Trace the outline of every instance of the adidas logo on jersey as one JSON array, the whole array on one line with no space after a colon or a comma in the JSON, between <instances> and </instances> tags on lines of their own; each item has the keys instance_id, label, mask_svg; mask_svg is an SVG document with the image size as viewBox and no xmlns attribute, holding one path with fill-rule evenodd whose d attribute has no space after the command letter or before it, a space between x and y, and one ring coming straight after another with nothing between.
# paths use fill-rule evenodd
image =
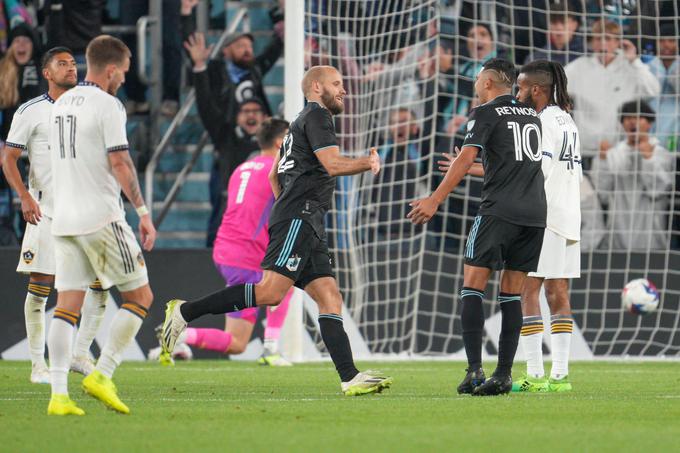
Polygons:
<instances>
[{"instance_id":1,"label":"adidas logo on jersey","mask_svg":"<svg viewBox=\"0 0 680 453\"><path fill-rule=\"evenodd\" d=\"M301 259L298 255L294 255L289 258L287 262L286 267L289 271L294 272L297 270L300 263Z\"/></svg>"}]
</instances>

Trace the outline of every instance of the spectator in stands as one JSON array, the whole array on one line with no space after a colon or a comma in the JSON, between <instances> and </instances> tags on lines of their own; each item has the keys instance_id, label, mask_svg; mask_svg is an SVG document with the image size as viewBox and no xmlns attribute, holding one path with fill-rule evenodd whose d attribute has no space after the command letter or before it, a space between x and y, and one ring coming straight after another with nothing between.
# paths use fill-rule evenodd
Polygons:
<instances>
[{"instance_id":1,"label":"spectator in stands","mask_svg":"<svg viewBox=\"0 0 680 453\"><path fill-rule=\"evenodd\" d=\"M563 66L584 55L586 51L583 39L576 34L580 24L578 17L574 12L569 9L567 3L553 5L550 9L548 29L548 41L545 46L539 49L531 49L529 54L525 60L525 64L531 61L540 59L556 61L562 64Z\"/></svg>"},{"instance_id":2,"label":"spectator in stands","mask_svg":"<svg viewBox=\"0 0 680 453\"><path fill-rule=\"evenodd\" d=\"M620 121L625 133L625 139L609 149L602 149L593 163L593 173L596 189L601 200L608 207L607 229L611 237L611 244L606 244L607 248L622 249L666 249L669 245L669 234L668 217L670 206L670 197L674 176L674 163L673 156L661 146L658 139L650 134L655 117L655 113L646 101L631 101L622 105L620 113Z\"/></svg>"},{"instance_id":3,"label":"spectator in stands","mask_svg":"<svg viewBox=\"0 0 680 453\"><path fill-rule=\"evenodd\" d=\"M12 118L17 107L27 101L42 94L45 88L45 83L39 69L39 48L34 30L27 23L21 23L10 31L8 38L10 46L7 52L0 60L0 109L2 109L2 115L1 140L5 139L9 130Z\"/></svg>"},{"instance_id":4,"label":"spectator in stands","mask_svg":"<svg viewBox=\"0 0 680 453\"><path fill-rule=\"evenodd\" d=\"M653 130L654 134L665 148L671 151L678 151L678 137L680 133L680 105L677 100L680 95L680 57L678 51L678 31L673 23L665 23L660 28L660 35L657 42L657 56L648 63L652 72L658 80L661 87L661 95L655 99L652 105L656 112L656 120Z\"/></svg>"},{"instance_id":5,"label":"spectator in stands","mask_svg":"<svg viewBox=\"0 0 680 453\"><path fill-rule=\"evenodd\" d=\"M25 23L30 26L34 26L36 22L25 6L17 0L2 0L0 3L0 54L4 54L10 46L9 31L13 28L22 23Z\"/></svg>"},{"instance_id":6,"label":"spectator in stands","mask_svg":"<svg viewBox=\"0 0 680 453\"><path fill-rule=\"evenodd\" d=\"M283 53L283 16L277 7L270 10L275 32L269 45L259 56L255 57L253 49L254 37L249 33L234 33L227 37L220 58L208 61L210 52L201 33L194 33L197 27L191 12L199 0L182 0L181 23L183 37L188 40L193 39L192 50L185 45L193 62L194 83L197 88L197 104L210 103L209 108L225 121L233 122L239 105L244 100L255 97L262 103L266 115L271 116L272 112L265 94L262 80ZM205 96L198 96L198 86L202 86L201 91ZM196 48L198 42L201 46L200 50Z\"/></svg>"},{"instance_id":7,"label":"spectator in stands","mask_svg":"<svg viewBox=\"0 0 680 453\"><path fill-rule=\"evenodd\" d=\"M95 37L101 34L102 20L107 1L103 0L46 0L44 5L45 27L47 34L47 47L64 46L72 50L78 66L78 72L84 76L85 72L85 50L89 42Z\"/></svg>"},{"instance_id":8,"label":"spectator in stands","mask_svg":"<svg viewBox=\"0 0 680 453\"><path fill-rule=\"evenodd\" d=\"M180 0L163 0L162 9L162 82L163 86L162 95L163 99L160 109L160 113L165 116L173 116L177 113L179 97L182 63L182 43L178 30L180 26ZM147 86L138 78L137 57L137 34L126 34L122 38L133 54L129 71L126 76L126 81L124 88L127 96L126 111L128 115L149 113L150 106L146 98ZM149 13L149 0L120 0L120 20L122 25L135 25L139 18Z\"/></svg>"},{"instance_id":9,"label":"spectator in stands","mask_svg":"<svg viewBox=\"0 0 680 453\"><path fill-rule=\"evenodd\" d=\"M621 28L617 23L605 20L599 20L593 24L590 42L593 53L576 59L565 67L568 80L568 90L574 101L574 118L579 128L581 141L581 151L584 158L584 166L587 170L589 160L598 154L598 149L608 149L619 137L617 125L617 106L631 100L655 96L660 93L659 83L646 65L642 63L632 42L626 39L621 39Z\"/></svg>"},{"instance_id":10,"label":"spectator in stands","mask_svg":"<svg viewBox=\"0 0 680 453\"><path fill-rule=\"evenodd\" d=\"M423 156L418 122L414 112L406 108L400 108L391 112L389 127L390 136L384 145L380 146L379 153L383 166L381 171L375 178L376 185L372 193L373 202L377 207L378 232L385 237L401 237L412 230L412 226L406 217L409 207L403 200L409 200L426 192L426 187L418 182L418 178L422 173L420 169Z\"/></svg>"}]
</instances>

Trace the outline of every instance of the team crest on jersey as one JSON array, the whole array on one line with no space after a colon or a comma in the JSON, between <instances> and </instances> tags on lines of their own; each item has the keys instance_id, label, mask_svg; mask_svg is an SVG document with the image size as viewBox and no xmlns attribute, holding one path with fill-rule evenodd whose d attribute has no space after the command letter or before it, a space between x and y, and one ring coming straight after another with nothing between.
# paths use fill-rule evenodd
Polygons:
<instances>
[{"instance_id":1,"label":"team crest on jersey","mask_svg":"<svg viewBox=\"0 0 680 453\"><path fill-rule=\"evenodd\" d=\"M140 266L143 267L145 266L145 262L143 257L142 252L139 252L137 256L137 260Z\"/></svg>"},{"instance_id":2,"label":"team crest on jersey","mask_svg":"<svg viewBox=\"0 0 680 453\"><path fill-rule=\"evenodd\" d=\"M298 255L294 255L289 258L287 262L286 267L289 271L294 272L297 270L300 263L301 259Z\"/></svg>"},{"instance_id":3,"label":"team crest on jersey","mask_svg":"<svg viewBox=\"0 0 680 453\"><path fill-rule=\"evenodd\" d=\"M35 252L29 249L27 249L24 253L23 251L22 257L25 263L27 264L31 264L35 257Z\"/></svg>"}]
</instances>

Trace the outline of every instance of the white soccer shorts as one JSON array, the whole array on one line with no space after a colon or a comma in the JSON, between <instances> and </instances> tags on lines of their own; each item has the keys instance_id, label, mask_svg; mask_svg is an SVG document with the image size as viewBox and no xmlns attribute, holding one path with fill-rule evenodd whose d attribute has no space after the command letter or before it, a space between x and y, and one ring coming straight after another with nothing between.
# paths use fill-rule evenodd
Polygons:
<instances>
[{"instance_id":1,"label":"white soccer shorts","mask_svg":"<svg viewBox=\"0 0 680 453\"><path fill-rule=\"evenodd\" d=\"M27 222L17 269L18 273L37 273L49 275L55 275L55 260L54 241L51 231L52 219L44 215L36 226Z\"/></svg>"},{"instance_id":2,"label":"white soccer shorts","mask_svg":"<svg viewBox=\"0 0 680 453\"><path fill-rule=\"evenodd\" d=\"M110 224L92 234L75 236L55 236L56 273L55 282L55 288L60 291L73 290L86 290L93 280L97 277L101 282L102 288L108 289L115 285L120 291L130 291L138 288L148 283L147 271L141 249L130 226L125 221L118 221Z\"/></svg>"},{"instance_id":3,"label":"white soccer shorts","mask_svg":"<svg viewBox=\"0 0 680 453\"><path fill-rule=\"evenodd\" d=\"M572 241L546 228L538 265L536 272L530 272L527 276L548 279L571 279L580 277L580 262L581 258L580 241Z\"/></svg>"}]
</instances>

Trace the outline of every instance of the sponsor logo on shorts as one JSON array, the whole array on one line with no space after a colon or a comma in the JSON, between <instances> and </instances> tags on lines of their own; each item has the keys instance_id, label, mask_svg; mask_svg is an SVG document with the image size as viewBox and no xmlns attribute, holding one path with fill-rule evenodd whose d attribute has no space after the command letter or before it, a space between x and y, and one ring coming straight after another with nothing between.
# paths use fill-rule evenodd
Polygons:
<instances>
[{"instance_id":1,"label":"sponsor logo on shorts","mask_svg":"<svg viewBox=\"0 0 680 453\"><path fill-rule=\"evenodd\" d=\"M27 264L31 264L35 257L35 252L31 251L33 250L27 249L29 250L24 251L22 255L22 257L25 263Z\"/></svg>"},{"instance_id":2,"label":"sponsor logo on shorts","mask_svg":"<svg viewBox=\"0 0 680 453\"><path fill-rule=\"evenodd\" d=\"M140 266L143 267L145 266L145 262L143 257L142 252L139 252L137 256L137 260Z\"/></svg>"},{"instance_id":3,"label":"sponsor logo on shorts","mask_svg":"<svg viewBox=\"0 0 680 453\"><path fill-rule=\"evenodd\" d=\"M298 255L294 255L289 258L287 262L286 267L289 271L294 272L297 270L300 263L301 259Z\"/></svg>"}]
</instances>

